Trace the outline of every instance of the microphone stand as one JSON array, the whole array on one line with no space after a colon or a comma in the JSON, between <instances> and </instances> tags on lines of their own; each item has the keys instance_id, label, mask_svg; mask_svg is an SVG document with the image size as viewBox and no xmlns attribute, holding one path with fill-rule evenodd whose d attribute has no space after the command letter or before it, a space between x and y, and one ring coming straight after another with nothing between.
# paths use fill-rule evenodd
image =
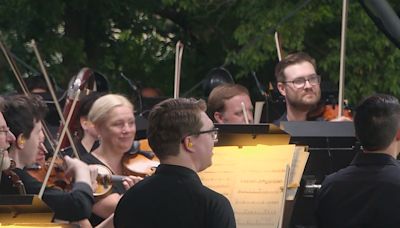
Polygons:
<instances>
[{"instance_id":1,"label":"microphone stand","mask_svg":"<svg viewBox=\"0 0 400 228\"><path fill-rule=\"evenodd\" d=\"M138 98L138 112L140 116L142 113L143 106L141 92L140 94L140 89L128 78L122 73L121 71L119 75L127 82L130 87L136 94Z\"/></svg>"},{"instance_id":2,"label":"microphone stand","mask_svg":"<svg viewBox=\"0 0 400 228\"><path fill-rule=\"evenodd\" d=\"M256 83L258 90L263 97L264 97L265 101L265 113L266 121L268 124L269 120L269 115L268 110L269 112L269 96L263 89L257 77L255 72L253 71L252 70L251 74L253 77Z\"/></svg>"}]
</instances>

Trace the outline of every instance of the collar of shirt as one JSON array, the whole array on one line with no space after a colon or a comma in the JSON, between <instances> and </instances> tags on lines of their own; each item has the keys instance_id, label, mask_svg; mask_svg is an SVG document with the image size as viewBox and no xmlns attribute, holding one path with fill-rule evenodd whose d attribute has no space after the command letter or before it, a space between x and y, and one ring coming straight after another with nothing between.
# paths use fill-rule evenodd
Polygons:
<instances>
[{"instance_id":1,"label":"collar of shirt","mask_svg":"<svg viewBox=\"0 0 400 228\"><path fill-rule=\"evenodd\" d=\"M194 171L186 167L175 165L165 164L161 164L157 167L156 172L156 174L166 174L180 176L194 179L195 180L200 182L201 184L201 181L197 173Z\"/></svg>"},{"instance_id":2,"label":"collar of shirt","mask_svg":"<svg viewBox=\"0 0 400 228\"><path fill-rule=\"evenodd\" d=\"M391 165L400 166L399 162L391 156L387 154L379 153L371 153L359 152L355 157L351 163L351 165Z\"/></svg>"}]
</instances>

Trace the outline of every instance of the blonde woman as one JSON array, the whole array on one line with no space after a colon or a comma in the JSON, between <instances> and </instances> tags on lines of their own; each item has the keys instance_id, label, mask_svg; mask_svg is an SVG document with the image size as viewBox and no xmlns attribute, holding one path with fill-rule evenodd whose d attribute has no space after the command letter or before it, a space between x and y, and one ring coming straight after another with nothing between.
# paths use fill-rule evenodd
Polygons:
<instances>
[{"instance_id":1,"label":"blonde woman","mask_svg":"<svg viewBox=\"0 0 400 228\"><path fill-rule=\"evenodd\" d=\"M98 148L82 157L82 159L89 164L99 164L108 167L114 175L124 175L122 164L122 158L125 152L130 150L134 140L136 129L133 104L124 96L115 94L108 94L97 99L94 103L88 115L89 121L93 123L96 130L99 136L100 144ZM104 197L99 197L93 207L93 214L90 220L93 226L98 224L113 213L122 194L142 178L130 176L123 181L123 185L115 185L112 189L112 193Z\"/></svg>"}]
</instances>

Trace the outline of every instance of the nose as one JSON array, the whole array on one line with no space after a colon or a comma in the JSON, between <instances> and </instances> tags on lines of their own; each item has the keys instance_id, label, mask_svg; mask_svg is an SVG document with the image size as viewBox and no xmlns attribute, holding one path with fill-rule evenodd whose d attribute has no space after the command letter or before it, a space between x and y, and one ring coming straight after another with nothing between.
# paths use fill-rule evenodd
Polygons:
<instances>
[{"instance_id":1,"label":"nose","mask_svg":"<svg viewBox=\"0 0 400 228\"><path fill-rule=\"evenodd\" d=\"M7 143L8 141L11 145L16 139L14 135L11 131L8 131L7 136Z\"/></svg>"},{"instance_id":2,"label":"nose","mask_svg":"<svg viewBox=\"0 0 400 228\"><path fill-rule=\"evenodd\" d=\"M305 83L304 88L312 88L312 86L309 81L310 80L306 80Z\"/></svg>"},{"instance_id":3,"label":"nose","mask_svg":"<svg viewBox=\"0 0 400 228\"><path fill-rule=\"evenodd\" d=\"M41 130L40 133L39 138L40 142L44 142L45 140L45 136L43 130Z\"/></svg>"},{"instance_id":4,"label":"nose","mask_svg":"<svg viewBox=\"0 0 400 228\"><path fill-rule=\"evenodd\" d=\"M129 123L125 123L122 129L123 134L124 133L131 132L135 132L136 130L136 125L134 124Z\"/></svg>"}]
</instances>

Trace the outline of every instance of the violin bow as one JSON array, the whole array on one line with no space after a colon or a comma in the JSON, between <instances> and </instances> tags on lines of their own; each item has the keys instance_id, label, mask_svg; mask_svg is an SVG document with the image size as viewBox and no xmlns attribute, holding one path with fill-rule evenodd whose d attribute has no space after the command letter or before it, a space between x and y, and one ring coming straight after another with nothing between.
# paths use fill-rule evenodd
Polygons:
<instances>
[{"instance_id":1,"label":"violin bow","mask_svg":"<svg viewBox=\"0 0 400 228\"><path fill-rule=\"evenodd\" d=\"M280 40L280 36L278 32L276 31L275 30L274 37L277 52L278 60L281 61L282 59L282 55L283 51Z\"/></svg>"},{"instance_id":2,"label":"violin bow","mask_svg":"<svg viewBox=\"0 0 400 228\"><path fill-rule=\"evenodd\" d=\"M0 48L2 51L8 63L18 82L25 96L31 97L32 95L28 89L26 84L22 77L17 65L14 60L15 59L11 57L10 52L6 47L2 41L1 39L0 42ZM43 131L53 151L54 151L54 140L51 135L48 127L44 120L41 120L42 124L44 131Z\"/></svg>"},{"instance_id":3,"label":"violin bow","mask_svg":"<svg viewBox=\"0 0 400 228\"><path fill-rule=\"evenodd\" d=\"M174 99L179 98L180 81L181 67L183 52L184 45L183 44L181 41L178 41L176 45L176 49L175 64L175 71L174 90Z\"/></svg>"},{"instance_id":4,"label":"violin bow","mask_svg":"<svg viewBox=\"0 0 400 228\"><path fill-rule=\"evenodd\" d=\"M341 41L340 60L340 64L339 81L339 85L338 106L338 118L342 116L343 114L344 91L345 70L345 62L346 42L347 25L348 5L348 0L343 0L342 9L342 20L341 37Z\"/></svg>"},{"instance_id":5,"label":"violin bow","mask_svg":"<svg viewBox=\"0 0 400 228\"><path fill-rule=\"evenodd\" d=\"M62 142L61 140L58 142L48 169L44 180L41 187L38 198L42 199L43 194L49 178L57 156L59 155L59 152ZM65 124L60 135L60 138L63 138L68 130L68 126L70 121L72 117L73 112L71 111L68 113L68 115ZM75 85L74 84L74 88L78 88L75 95L74 100L71 107L71 110L74 110L75 107L77 103L80 93L79 86ZM79 157L76 150L74 152L78 159Z\"/></svg>"},{"instance_id":6,"label":"violin bow","mask_svg":"<svg viewBox=\"0 0 400 228\"><path fill-rule=\"evenodd\" d=\"M33 39L31 42L31 46L37 58L43 75L45 79L51 95L58 113L61 121L64 125L65 127L66 122L64 117L59 103L56 96L55 91L50 81L50 79L44 66L42 59L40 55L35 41ZM76 147L73 140L72 135L69 130L67 128L66 133L68 138L70 142L74 155L78 158L79 158ZM75 109L71 109L70 112L72 113ZM61 137L59 138L61 139L65 136Z\"/></svg>"}]
</instances>

